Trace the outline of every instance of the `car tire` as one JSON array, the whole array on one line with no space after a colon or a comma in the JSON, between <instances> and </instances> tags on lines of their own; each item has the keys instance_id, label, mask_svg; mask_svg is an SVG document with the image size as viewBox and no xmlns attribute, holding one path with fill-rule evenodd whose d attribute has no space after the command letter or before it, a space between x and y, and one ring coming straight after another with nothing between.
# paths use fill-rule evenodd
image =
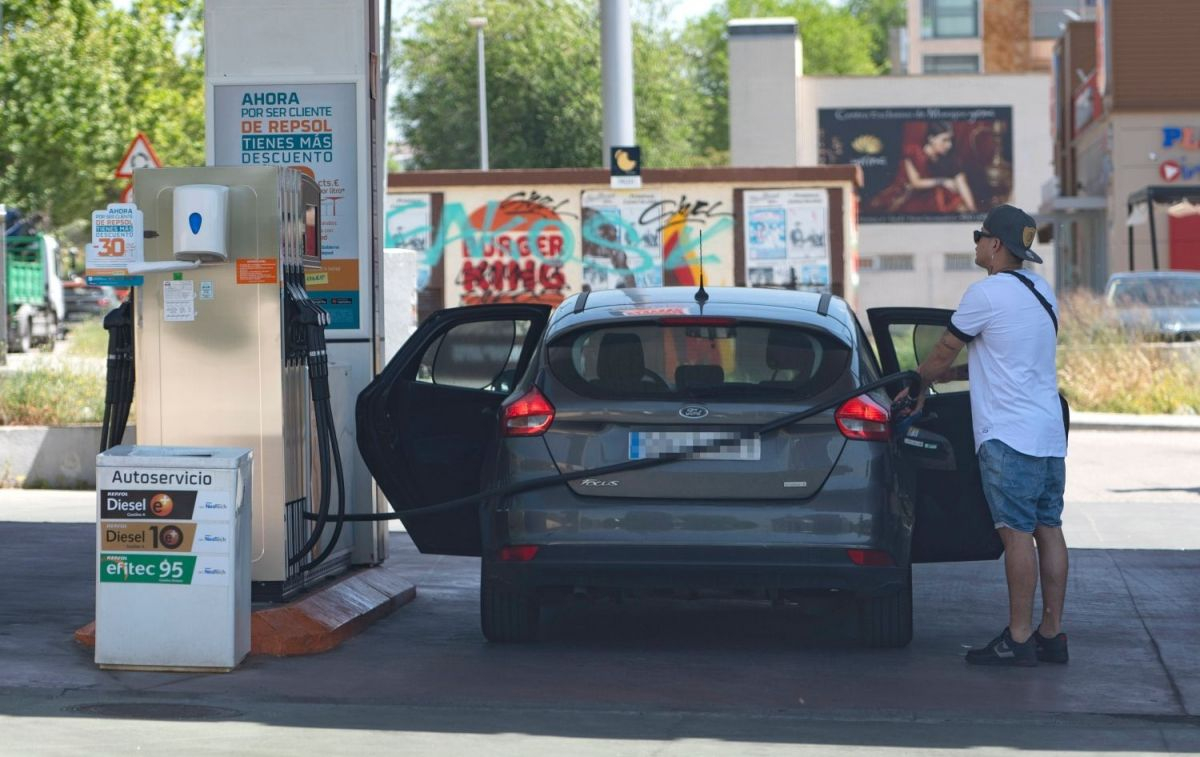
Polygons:
<instances>
[{"instance_id":1,"label":"car tire","mask_svg":"<svg viewBox=\"0 0 1200 757\"><path fill-rule=\"evenodd\" d=\"M27 353L31 351L32 347L32 325L28 316L18 316L15 338L10 345L10 351L18 353Z\"/></svg>"},{"instance_id":2,"label":"car tire","mask_svg":"<svg viewBox=\"0 0 1200 757\"><path fill-rule=\"evenodd\" d=\"M537 597L502 586L496 581L484 575L481 579L480 598L480 611L482 632L488 641L498 643L512 643L529 642L535 640L538 629L540 614L540 603Z\"/></svg>"},{"instance_id":3,"label":"car tire","mask_svg":"<svg viewBox=\"0 0 1200 757\"><path fill-rule=\"evenodd\" d=\"M858 601L858 614L861 644L871 648L903 648L911 642L913 631L911 567L905 588L897 592L878 596L860 597Z\"/></svg>"}]
</instances>

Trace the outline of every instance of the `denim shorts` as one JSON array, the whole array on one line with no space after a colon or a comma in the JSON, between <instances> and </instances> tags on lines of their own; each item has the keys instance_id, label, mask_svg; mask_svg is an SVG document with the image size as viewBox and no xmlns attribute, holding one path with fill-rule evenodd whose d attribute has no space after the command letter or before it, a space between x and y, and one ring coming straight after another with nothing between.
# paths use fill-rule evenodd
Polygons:
<instances>
[{"instance_id":1,"label":"denim shorts","mask_svg":"<svg viewBox=\"0 0 1200 757\"><path fill-rule=\"evenodd\" d=\"M1065 460L1059 457L1036 457L1023 454L996 439L989 439L980 446L978 454L984 493L996 528L1006 527L1025 533L1032 533L1038 525L1060 528L1065 482Z\"/></svg>"}]
</instances>

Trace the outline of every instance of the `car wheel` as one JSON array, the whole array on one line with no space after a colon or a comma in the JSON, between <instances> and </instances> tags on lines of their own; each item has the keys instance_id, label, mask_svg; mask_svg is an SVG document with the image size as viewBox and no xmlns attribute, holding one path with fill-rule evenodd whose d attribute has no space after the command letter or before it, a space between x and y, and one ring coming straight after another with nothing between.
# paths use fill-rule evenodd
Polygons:
<instances>
[{"instance_id":1,"label":"car wheel","mask_svg":"<svg viewBox=\"0 0 1200 757\"><path fill-rule=\"evenodd\" d=\"M483 575L481 579L480 600L480 609L482 632L489 641L501 643L508 642L528 642L536 639L540 613L540 603L536 596L514 591Z\"/></svg>"},{"instance_id":2,"label":"car wheel","mask_svg":"<svg viewBox=\"0 0 1200 757\"><path fill-rule=\"evenodd\" d=\"M861 643L865 646L875 648L903 648L911 642L913 630L912 605L912 585L910 568L907 583L901 591L880 596L860 597L857 602Z\"/></svg>"},{"instance_id":3,"label":"car wheel","mask_svg":"<svg viewBox=\"0 0 1200 757\"><path fill-rule=\"evenodd\" d=\"M28 353L32 348L32 329L29 317L18 317L16 333L16 338L10 346L11 351L19 353Z\"/></svg>"}]
</instances>

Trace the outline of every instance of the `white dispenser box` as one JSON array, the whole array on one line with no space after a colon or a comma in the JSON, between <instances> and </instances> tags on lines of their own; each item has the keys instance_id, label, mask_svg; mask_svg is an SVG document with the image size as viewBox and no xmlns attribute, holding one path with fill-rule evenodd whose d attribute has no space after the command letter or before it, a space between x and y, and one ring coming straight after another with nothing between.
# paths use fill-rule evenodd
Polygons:
<instances>
[{"instance_id":1,"label":"white dispenser box","mask_svg":"<svg viewBox=\"0 0 1200 757\"><path fill-rule=\"evenodd\" d=\"M114 448L97 456L97 556L95 662L102 668L185 671L231 671L250 651L251 450L242 448L207 448L127 445Z\"/></svg>"},{"instance_id":2,"label":"white dispenser box","mask_svg":"<svg viewBox=\"0 0 1200 757\"><path fill-rule=\"evenodd\" d=\"M177 260L209 262L226 262L229 256L229 188L223 185L193 184L176 187L173 194L173 246Z\"/></svg>"}]
</instances>

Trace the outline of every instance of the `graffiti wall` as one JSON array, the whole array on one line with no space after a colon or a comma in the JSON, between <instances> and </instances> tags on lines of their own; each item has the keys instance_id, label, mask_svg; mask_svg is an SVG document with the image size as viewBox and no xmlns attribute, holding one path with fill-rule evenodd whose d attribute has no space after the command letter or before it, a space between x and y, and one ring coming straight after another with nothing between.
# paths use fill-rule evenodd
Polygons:
<instances>
[{"instance_id":1,"label":"graffiti wall","mask_svg":"<svg viewBox=\"0 0 1200 757\"><path fill-rule=\"evenodd\" d=\"M390 193L385 200L385 247L405 247L423 252L422 275L427 279L439 261L443 262L444 305L449 306L501 302L557 303L571 294L589 289L698 284L702 266L706 285L734 284L734 235L733 186L714 184L660 185L634 192L618 192L575 185L446 188L436 193Z\"/></svg>"}]
</instances>

